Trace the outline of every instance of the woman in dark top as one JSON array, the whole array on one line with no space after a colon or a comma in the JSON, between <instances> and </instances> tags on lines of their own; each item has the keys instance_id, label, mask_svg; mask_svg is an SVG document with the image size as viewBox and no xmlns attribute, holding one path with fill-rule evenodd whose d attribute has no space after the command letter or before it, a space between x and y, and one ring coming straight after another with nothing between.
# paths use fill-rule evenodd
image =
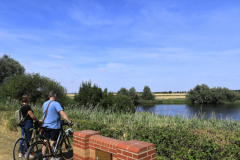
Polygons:
<instances>
[{"instance_id":1,"label":"woman in dark top","mask_svg":"<svg viewBox=\"0 0 240 160\"><path fill-rule=\"evenodd\" d=\"M30 140L32 136L32 130L30 130L33 126L33 120L38 121L39 123L39 121L35 116L33 113L33 112L29 104L30 104L30 96L26 95L23 95L22 98L22 105L21 103L22 107L21 110L22 114L25 119L23 123L25 123L25 126L24 126L26 133L24 131L24 129L21 129L21 136L24 137L24 134L26 134L27 139ZM23 157L26 156L21 153L19 153L19 157ZM25 149L26 151L26 148Z\"/></svg>"}]
</instances>

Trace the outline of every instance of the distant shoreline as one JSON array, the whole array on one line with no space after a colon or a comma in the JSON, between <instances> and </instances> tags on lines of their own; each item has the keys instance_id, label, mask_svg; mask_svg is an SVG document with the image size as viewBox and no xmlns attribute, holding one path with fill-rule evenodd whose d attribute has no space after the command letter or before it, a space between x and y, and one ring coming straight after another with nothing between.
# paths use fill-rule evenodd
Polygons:
<instances>
[{"instance_id":1,"label":"distant shoreline","mask_svg":"<svg viewBox=\"0 0 240 160\"><path fill-rule=\"evenodd\" d=\"M186 94L188 93L163 93L155 92L154 94L154 92L152 93L156 96L156 100L165 99L184 99L186 98ZM71 98L74 98L74 95L78 94L76 93L68 93L67 96Z\"/></svg>"}]
</instances>

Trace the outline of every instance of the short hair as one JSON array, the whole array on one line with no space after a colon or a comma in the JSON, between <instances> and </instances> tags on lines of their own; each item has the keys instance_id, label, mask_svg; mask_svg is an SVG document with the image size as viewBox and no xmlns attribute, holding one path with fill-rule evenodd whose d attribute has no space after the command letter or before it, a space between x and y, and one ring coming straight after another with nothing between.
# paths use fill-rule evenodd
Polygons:
<instances>
[{"instance_id":1,"label":"short hair","mask_svg":"<svg viewBox=\"0 0 240 160\"><path fill-rule=\"evenodd\" d=\"M54 97L55 94L56 96L56 92L53 90L49 92L49 97Z\"/></svg>"},{"instance_id":2,"label":"short hair","mask_svg":"<svg viewBox=\"0 0 240 160\"><path fill-rule=\"evenodd\" d=\"M26 94L25 93L22 97L22 103L28 103L28 98L29 100L30 96Z\"/></svg>"}]
</instances>

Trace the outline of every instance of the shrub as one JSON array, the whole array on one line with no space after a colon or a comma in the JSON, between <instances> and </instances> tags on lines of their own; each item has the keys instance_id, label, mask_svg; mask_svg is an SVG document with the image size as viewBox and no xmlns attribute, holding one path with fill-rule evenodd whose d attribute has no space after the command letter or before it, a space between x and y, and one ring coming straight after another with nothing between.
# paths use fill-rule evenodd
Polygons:
<instances>
[{"instance_id":1,"label":"shrub","mask_svg":"<svg viewBox=\"0 0 240 160\"><path fill-rule=\"evenodd\" d=\"M112 105L112 110L115 112L132 113L136 112L135 111L135 107L136 108L131 100L126 95L120 94L114 97L114 101L115 105L113 107Z\"/></svg>"},{"instance_id":2,"label":"shrub","mask_svg":"<svg viewBox=\"0 0 240 160\"><path fill-rule=\"evenodd\" d=\"M138 93L137 93L135 88L133 86L129 91L129 97L132 101L134 105L136 105L140 103L139 100L139 98Z\"/></svg>"},{"instance_id":3,"label":"shrub","mask_svg":"<svg viewBox=\"0 0 240 160\"><path fill-rule=\"evenodd\" d=\"M155 100L155 96L154 95L151 91L149 87L150 86L145 86L143 90L142 96L141 96L143 100Z\"/></svg>"},{"instance_id":4,"label":"shrub","mask_svg":"<svg viewBox=\"0 0 240 160\"><path fill-rule=\"evenodd\" d=\"M94 106L94 107L98 104L99 104L102 98L102 89L100 88L95 84L92 86L92 82L90 81L86 82L82 82L80 85L79 89L79 93L74 96L74 100L78 102L82 105L87 106L85 105L90 104Z\"/></svg>"},{"instance_id":5,"label":"shrub","mask_svg":"<svg viewBox=\"0 0 240 160\"><path fill-rule=\"evenodd\" d=\"M239 93L232 91L226 88L217 87L213 88L210 89L207 85L203 84L202 85L198 85L193 88L195 89L191 89L185 97L193 103L223 103L224 101L228 101L232 102L237 100L240 99L239 94Z\"/></svg>"},{"instance_id":6,"label":"shrub","mask_svg":"<svg viewBox=\"0 0 240 160\"><path fill-rule=\"evenodd\" d=\"M8 78L15 75L19 75L24 74L25 70L25 68L17 61L11 58L9 57L11 56L3 55L1 59L0 57L0 85L5 82Z\"/></svg>"},{"instance_id":7,"label":"shrub","mask_svg":"<svg viewBox=\"0 0 240 160\"><path fill-rule=\"evenodd\" d=\"M57 94L57 102L58 100L62 106L66 105L66 96L67 90L57 82L46 77L42 76L37 73L37 74L31 73L33 74L16 75L8 78L7 80L1 88L0 97L3 99L7 100L8 97L11 102L14 99L21 101L22 95L27 94L31 95L31 100L34 104L39 103L41 104L48 99L49 99L48 95L50 90L55 90Z\"/></svg>"},{"instance_id":8,"label":"shrub","mask_svg":"<svg viewBox=\"0 0 240 160\"><path fill-rule=\"evenodd\" d=\"M100 107L104 109L110 109L113 105L114 107L115 102L114 104L114 97L113 93L109 92L108 94L107 89L108 88L105 88L103 93L102 94L102 98L100 102Z\"/></svg>"}]
</instances>

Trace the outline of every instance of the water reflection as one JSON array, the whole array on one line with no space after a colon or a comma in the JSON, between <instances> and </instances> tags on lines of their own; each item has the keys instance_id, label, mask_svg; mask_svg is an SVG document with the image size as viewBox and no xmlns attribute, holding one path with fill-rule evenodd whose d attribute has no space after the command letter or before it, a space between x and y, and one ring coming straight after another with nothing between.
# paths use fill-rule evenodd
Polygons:
<instances>
[{"instance_id":1,"label":"water reflection","mask_svg":"<svg viewBox=\"0 0 240 160\"><path fill-rule=\"evenodd\" d=\"M165 115L174 116L179 114L184 116L190 118L196 115L196 116L200 117L203 115L207 118L212 118L214 117L219 119L223 119L230 118L236 120L240 120L240 105L232 105L234 104L226 105L220 104L215 105L211 104L159 104L155 105L151 104L153 105L141 105L135 110L138 111L145 111L152 112L158 114Z\"/></svg>"}]
</instances>

